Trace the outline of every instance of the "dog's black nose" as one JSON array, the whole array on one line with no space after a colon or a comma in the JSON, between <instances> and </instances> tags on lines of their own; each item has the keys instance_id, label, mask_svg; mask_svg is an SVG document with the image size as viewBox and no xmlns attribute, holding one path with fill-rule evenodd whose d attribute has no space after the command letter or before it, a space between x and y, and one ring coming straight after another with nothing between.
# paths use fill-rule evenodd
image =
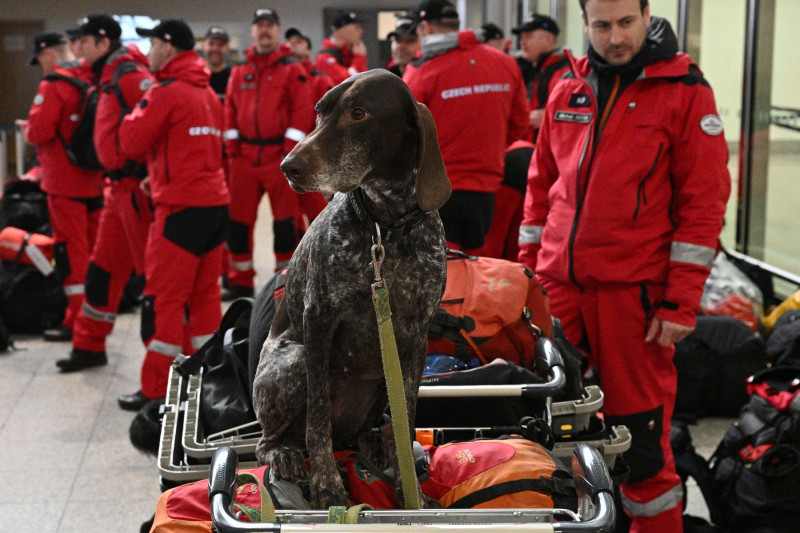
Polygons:
<instances>
[{"instance_id":1,"label":"dog's black nose","mask_svg":"<svg viewBox=\"0 0 800 533\"><path fill-rule=\"evenodd\" d=\"M306 167L306 163L302 157L288 155L282 162L280 166L281 171L291 180L295 180L299 178Z\"/></svg>"}]
</instances>

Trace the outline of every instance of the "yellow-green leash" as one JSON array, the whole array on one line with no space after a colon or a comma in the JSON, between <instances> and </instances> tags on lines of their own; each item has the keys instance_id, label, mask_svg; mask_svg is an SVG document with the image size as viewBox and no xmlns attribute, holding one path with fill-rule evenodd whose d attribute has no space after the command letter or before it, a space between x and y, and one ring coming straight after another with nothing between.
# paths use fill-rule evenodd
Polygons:
<instances>
[{"instance_id":1,"label":"yellow-green leash","mask_svg":"<svg viewBox=\"0 0 800 533\"><path fill-rule=\"evenodd\" d=\"M403 494L406 508L415 510L419 508L419 493L413 457L408 413L401 367L392 324L388 289L379 272L386 252L381 243L380 229L376 223L377 243L372 246L371 253L375 278L371 287L379 334L382 360L392 418L392 425L399 464Z\"/></svg>"}]
</instances>

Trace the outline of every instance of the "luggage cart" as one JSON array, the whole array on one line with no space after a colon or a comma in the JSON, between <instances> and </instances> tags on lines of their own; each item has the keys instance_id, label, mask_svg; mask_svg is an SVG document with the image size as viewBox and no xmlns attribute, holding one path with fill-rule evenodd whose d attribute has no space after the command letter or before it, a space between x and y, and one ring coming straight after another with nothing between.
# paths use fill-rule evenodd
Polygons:
<instances>
[{"instance_id":1,"label":"luggage cart","mask_svg":"<svg viewBox=\"0 0 800 533\"><path fill-rule=\"evenodd\" d=\"M578 498L577 512L561 509L466 509L380 510L360 511L357 524L328 524L328 511L276 511L278 523L252 523L239 521L230 508L234 500L236 472L238 459L235 451L228 447L220 448L213 457L209 479L209 495L213 527L219 533L278 533L323 532L337 533L348 532L445 532L449 533L500 532L555 532L562 533L593 532L604 533L613 531L616 520L616 512L613 500L613 486L607 469L598 452L591 445L580 444L572 454L572 467Z\"/></svg>"},{"instance_id":2,"label":"luggage cart","mask_svg":"<svg viewBox=\"0 0 800 533\"><path fill-rule=\"evenodd\" d=\"M175 365L180 365L185 356L179 356L171 369L164 408L158 457L158 467L162 483L165 487L199 480L207 477L211 457L223 446L231 447L237 454L242 468L256 468L255 449L261 434L261 429L257 421L210 435L204 435L200 417L200 388L202 384L202 371L185 377L175 370ZM556 438L553 453L569 467L570 455L581 441L579 435L588 428L592 416L602 407L603 397L599 387L586 387L582 399L552 403L552 397L563 389L566 381L561 354L552 342L545 338L536 343L535 368L538 375L544 379L544 383L508 385L421 386L419 392L420 399L481 397L486 398L542 398L546 404L540 418L551 427ZM433 443L439 444L454 440L468 440L511 433L525 433L519 425L487 426L455 427L438 426L430 429L440 436ZM609 435L592 439L590 443L598 449L610 468L614 466L616 457L630 447L630 433L623 425L610 429Z\"/></svg>"}]
</instances>

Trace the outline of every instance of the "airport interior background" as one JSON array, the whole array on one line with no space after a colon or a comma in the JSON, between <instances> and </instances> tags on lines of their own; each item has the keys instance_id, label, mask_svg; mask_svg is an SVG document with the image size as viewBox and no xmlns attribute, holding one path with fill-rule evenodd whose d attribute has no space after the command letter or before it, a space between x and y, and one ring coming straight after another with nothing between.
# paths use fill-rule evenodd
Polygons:
<instances>
[{"instance_id":1,"label":"airport interior background","mask_svg":"<svg viewBox=\"0 0 800 533\"><path fill-rule=\"evenodd\" d=\"M136 453L127 441L128 414L121 414L114 401L117 395L135 390L143 351L138 336L138 315L120 315L109 345L109 367L61 377L52 362L68 353L68 344L54 345L29 336L16 339L23 351L0 358L0 519L18 531L138 531L138 524L151 515L159 492L152 458ZM800 0L650 0L651 13L669 19L683 48L694 58L713 88L730 150L729 167L733 184L721 244L756 261L774 275L778 294L785 298L800 286L800 247L795 233L800 227L797 178L800 171L800 93L797 89L797 67L800 63ZM7 180L26 171L33 151L19 142L12 122L26 116L41 73L27 64L34 34L46 30L64 31L87 13L107 11L119 16L131 39L135 25L151 26L162 17L183 17L200 37L211 24L222 24L232 36L232 60L237 60L249 45L250 14L257 8L272 7L280 14L283 28L296 27L310 36L317 50L326 34L327 23L341 10L354 11L363 21L370 68L382 67L389 58L388 32L394 27L394 14L413 7L419 2L406 0L284 0L172 1L119 0L0 0L0 179ZM557 43L581 55L586 45L578 0L454 0L466 28L494 21L511 39L512 52L518 45L509 30L534 11L552 16L563 27ZM257 289L268 280L274 268L270 240L268 202L262 202L256 249ZM709 456L731 419L713 419L701 422L695 435L700 453ZM696 489L690 499L697 514L703 514Z\"/></svg>"}]
</instances>

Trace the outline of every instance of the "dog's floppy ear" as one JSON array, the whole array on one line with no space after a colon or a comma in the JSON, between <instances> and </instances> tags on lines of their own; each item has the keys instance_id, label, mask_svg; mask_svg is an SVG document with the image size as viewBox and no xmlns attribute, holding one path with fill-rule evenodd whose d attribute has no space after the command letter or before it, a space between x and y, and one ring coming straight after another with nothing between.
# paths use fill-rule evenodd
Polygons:
<instances>
[{"instance_id":1,"label":"dog's floppy ear","mask_svg":"<svg viewBox=\"0 0 800 533\"><path fill-rule=\"evenodd\" d=\"M451 185L445 169L438 141L434 119L427 107L423 104L416 102L417 114L417 124L420 138L419 153L419 159L417 167L416 188L418 206L424 211L428 212L436 210L446 202L451 192Z\"/></svg>"}]
</instances>

